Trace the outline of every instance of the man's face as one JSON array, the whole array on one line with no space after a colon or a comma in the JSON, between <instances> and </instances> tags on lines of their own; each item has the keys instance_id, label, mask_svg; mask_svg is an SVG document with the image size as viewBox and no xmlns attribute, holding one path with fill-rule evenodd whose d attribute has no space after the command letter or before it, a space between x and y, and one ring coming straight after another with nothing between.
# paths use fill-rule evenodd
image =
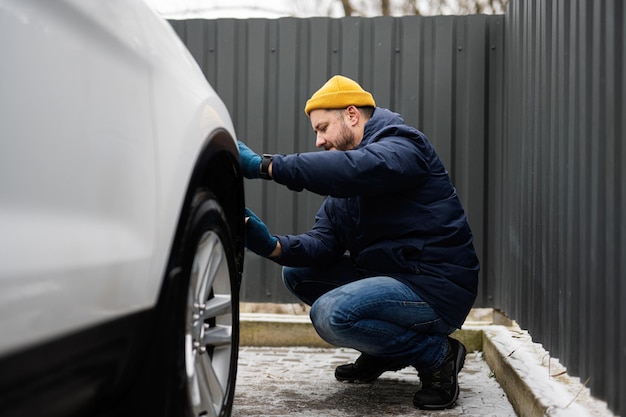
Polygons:
<instances>
[{"instance_id":1,"label":"man's face","mask_svg":"<svg viewBox=\"0 0 626 417\"><path fill-rule=\"evenodd\" d=\"M310 116L311 124L316 135L316 147L320 148L322 147L327 150L340 150L344 151L354 149L357 145L355 132L352 131L345 118L345 110L333 110L317 109L310 112Z\"/></svg>"}]
</instances>

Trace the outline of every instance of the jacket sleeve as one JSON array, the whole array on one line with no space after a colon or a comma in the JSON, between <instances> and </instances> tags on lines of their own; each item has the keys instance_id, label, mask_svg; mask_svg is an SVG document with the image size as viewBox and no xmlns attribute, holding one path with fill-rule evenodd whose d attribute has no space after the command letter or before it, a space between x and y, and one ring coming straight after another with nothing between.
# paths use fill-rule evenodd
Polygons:
<instances>
[{"instance_id":1,"label":"jacket sleeve","mask_svg":"<svg viewBox=\"0 0 626 417\"><path fill-rule=\"evenodd\" d=\"M292 190L299 191L306 189L318 194L342 198L361 196L370 196L397 191L423 183L430 173L431 147L419 138L410 138L394 136L348 151L325 151L286 155L275 155L272 168L274 181L287 186Z\"/></svg>"},{"instance_id":2,"label":"jacket sleeve","mask_svg":"<svg viewBox=\"0 0 626 417\"><path fill-rule=\"evenodd\" d=\"M296 267L304 267L329 264L343 255L345 249L341 244L335 232L335 230L325 211L326 204L324 202L316 214L314 226L311 230L305 233L297 235L288 235L276 236L280 242L282 249L282 253L280 257L273 259L276 263L287 266Z\"/></svg>"}]
</instances>

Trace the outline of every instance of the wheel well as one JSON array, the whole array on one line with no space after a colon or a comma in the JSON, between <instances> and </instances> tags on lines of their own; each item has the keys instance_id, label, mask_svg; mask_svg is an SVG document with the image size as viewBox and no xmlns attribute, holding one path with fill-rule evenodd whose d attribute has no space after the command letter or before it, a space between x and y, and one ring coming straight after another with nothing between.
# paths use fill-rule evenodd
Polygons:
<instances>
[{"instance_id":1,"label":"wheel well","mask_svg":"<svg viewBox=\"0 0 626 417\"><path fill-rule=\"evenodd\" d=\"M228 132L223 129L217 129L208 136L202 152L197 160L189 183L181 212L175 239L172 247L175 251L179 247L184 229L183 223L189 214L190 204L196 190L201 187L209 189L215 196L225 212L229 229L233 237L236 262L240 283L243 269L244 249L244 214L245 202L242 170L239 163L237 146Z\"/></svg>"}]
</instances>

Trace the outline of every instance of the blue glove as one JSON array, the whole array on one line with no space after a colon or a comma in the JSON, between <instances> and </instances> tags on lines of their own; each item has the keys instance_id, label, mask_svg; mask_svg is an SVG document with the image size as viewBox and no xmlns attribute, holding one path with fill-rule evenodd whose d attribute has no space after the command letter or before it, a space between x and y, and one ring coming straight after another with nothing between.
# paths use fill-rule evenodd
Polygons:
<instances>
[{"instance_id":1,"label":"blue glove","mask_svg":"<svg viewBox=\"0 0 626 417\"><path fill-rule=\"evenodd\" d=\"M261 156L255 153L242 142L238 140L238 145L239 149L241 165L246 178L251 179L260 178L260 165L262 160Z\"/></svg>"},{"instance_id":2,"label":"blue glove","mask_svg":"<svg viewBox=\"0 0 626 417\"><path fill-rule=\"evenodd\" d=\"M266 258L275 250L278 240L275 236L271 235L267 227L250 209L246 208L245 211L247 217L249 217L246 223L246 247L255 253Z\"/></svg>"}]
</instances>

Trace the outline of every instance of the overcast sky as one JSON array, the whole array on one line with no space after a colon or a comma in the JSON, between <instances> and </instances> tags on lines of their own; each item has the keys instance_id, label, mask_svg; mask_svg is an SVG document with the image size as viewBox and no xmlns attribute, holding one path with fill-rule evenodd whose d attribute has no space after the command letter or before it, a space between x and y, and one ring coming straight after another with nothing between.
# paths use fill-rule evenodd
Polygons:
<instances>
[{"instance_id":1,"label":"overcast sky","mask_svg":"<svg viewBox=\"0 0 626 417\"><path fill-rule=\"evenodd\" d=\"M288 16L299 17L325 16L334 17L344 17L341 0L145 0L152 4L163 17L171 19L202 18L214 19L219 18L276 18ZM371 16L379 15L380 0L371 1L363 0L355 3L364 15ZM431 0L420 0L420 10L423 12L428 10L431 4ZM363 9L369 5L371 10ZM392 5L398 1L391 0Z\"/></svg>"}]
</instances>

